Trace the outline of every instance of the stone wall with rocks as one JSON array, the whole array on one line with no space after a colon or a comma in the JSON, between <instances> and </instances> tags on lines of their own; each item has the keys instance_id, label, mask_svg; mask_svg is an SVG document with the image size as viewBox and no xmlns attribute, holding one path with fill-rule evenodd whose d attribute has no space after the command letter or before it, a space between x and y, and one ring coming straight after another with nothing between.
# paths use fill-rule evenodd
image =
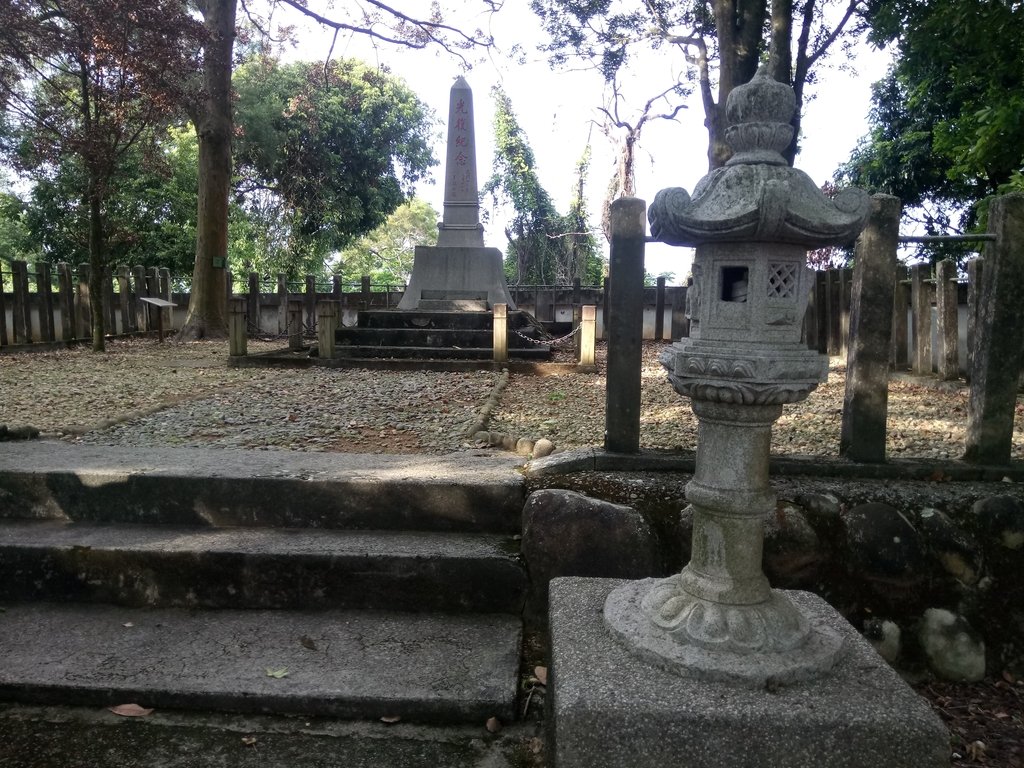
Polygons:
<instances>
[{"instance_id":1,"label":"stone wall with rocks","mask_svg":"<svg viewBox=\"0 0 1024 768\"><path fill-rule=\"evenodd\" d=\"M779 495L775 511L766 516L764 570L775 587L808 590L823 596L869 639L887 660L908 672L930 671L945 679L974 680L1006 670L1024 674L1024 486L1018 483L957 483L781 477L772 481ZM547 581L556 575L637 577L675 572L689 559L691 512L685 505L684 486L689 477L677 473L583 472L533 479L524 517L523 550L533 583L530 614L543 616Z\"/></svg>"}]
</instances>

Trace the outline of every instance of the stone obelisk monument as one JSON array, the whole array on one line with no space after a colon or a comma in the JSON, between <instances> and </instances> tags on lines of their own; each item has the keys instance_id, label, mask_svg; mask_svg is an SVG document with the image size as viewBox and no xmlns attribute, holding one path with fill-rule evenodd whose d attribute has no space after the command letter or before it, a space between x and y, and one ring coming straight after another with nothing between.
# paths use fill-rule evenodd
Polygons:
<instances>
[{"instance_id":1,"label":"stone obelisk monument","mask_svg":"<svg viewBox=\"0 0 1024 768\"><path fill-rule=\"evenodd\" d=\"M476 164L475 133L472 92L466 80L460 75L451 88L450 98L443 212L437 246L419 246L415 249L414 264L408 287L399 305L400 310L482 311L492 308L494 304L503 303L511 310L515 309L504 275L500 250L484 247L483 228L480 222Z\"/></svg>"}]
</instances>

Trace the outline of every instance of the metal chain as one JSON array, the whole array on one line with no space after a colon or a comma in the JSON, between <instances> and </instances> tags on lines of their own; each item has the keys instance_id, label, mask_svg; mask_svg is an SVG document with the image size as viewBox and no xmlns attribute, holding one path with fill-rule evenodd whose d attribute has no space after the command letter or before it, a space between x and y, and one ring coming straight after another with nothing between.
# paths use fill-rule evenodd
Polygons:
<instances>
[{"instance_id":1,"label":"metal chain","mask_svg":"<svg viewBox=\"0 0 1024 768\"><path fill-rule=\"evenodd\" d=\"M548 340L536 340L521 333L516 329L510 329L514 334L531 343L538 345L545 345L554 346L572 338L581 330L581 325L577 325L572 331L565 335L556 339Z\"/></svg>"}]
</instances>

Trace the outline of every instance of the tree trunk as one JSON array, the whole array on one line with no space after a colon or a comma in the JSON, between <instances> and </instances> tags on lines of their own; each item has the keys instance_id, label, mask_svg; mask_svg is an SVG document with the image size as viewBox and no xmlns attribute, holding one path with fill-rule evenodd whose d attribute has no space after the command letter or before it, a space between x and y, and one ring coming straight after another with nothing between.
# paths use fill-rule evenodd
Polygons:
<instances>
[{"instance_id":1,"label":"tree trunk","mask_svg":"<svg viewBox=\"0 0 1024 768\"><path fill-rule=\"evenodd\" d=\"M103 247L102 207L99 196L95 189L95 182L90 181L90 190L88 202L89 210L89 259L90 265L89 288L91 300L92 348L94 352L105 352L104 296L105 262Z\"/></svg>"},{"instance_id":2,"label":"tree trunk","mask_svg":"<svg viewBox=\"0 0 1024 768\"><path fill-rule=\"evenodd\" d=\"M204 49L204 76L205 96L196 124L199 147L199 176L196 254L189 307L179 339L222 338L227 336L227 288L226 283L228 224L228 201L230 192L232 167L231 144L233 121L231 102L232 51L235 34L236 0L207 0L199 4L211 39Z\"/></svg>"}]
</instances>

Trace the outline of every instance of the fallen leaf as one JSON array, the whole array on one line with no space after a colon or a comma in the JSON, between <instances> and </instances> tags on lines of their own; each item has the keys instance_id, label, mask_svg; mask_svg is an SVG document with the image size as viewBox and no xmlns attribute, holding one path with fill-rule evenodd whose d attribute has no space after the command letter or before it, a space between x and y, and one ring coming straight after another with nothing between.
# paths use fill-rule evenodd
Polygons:
<instances>
[{"instance_id":1,"label":"fallen leaf","mask_svg":"<svg viewBox=\"0 0 1024 768\"><path fill-rule=\"evenodd\" d=\"M300 639L300 642L302 646L310 650L319 650L314 640L307 635L303 635Z\"/></svg>"},{"instance_id":2,"label":"fallen leaf","mask_svg":"<svg viewBox=\"0 0 1024 768\"><path fill-rule=\"evenodd\" d=\"M397 723L402 719L398 716L382 716L380 719L382 723L391 724Z\"/></svg>"},{"instance_id":3,"label":"fallen leaf","mask_svg":"<svg viewBox=\"0 0 1024 768\"><path fill-rule=\"evenodd\" d=\"M135 626L133 622L124 622L122 626L126 628L131 628Z\"/></svg>"},{"instance_id":4,"label":"fallen leaf","mask_svg":"<svg viewBox=\"0 0 1024 768\"><path fill-rule=\"evenodd\" d=\"M540 684L546 686L547 682L548 670L546 666L535 666L534 671L534 675L537 679Z\"/></svg>"},{"instance_id":5,"label":"fallen leaf","mask_svg":"<svg viewBox=\"0 0 1024 768\"><path fill-rule=\"evenodd\" d=\"M283 668L278 669L266 668L266 676L276 679L281 679L287 677L289 673L287 669Z\"/></svg>"},{"instance_id":6,"label":"fallen leaf","mask_svg":"<svg viewBox=\"0 0 1024 768\"><path fill-rule=\"evenodd\" d=\"M485 726L486 730L490 733L495 734L499 732L502 728L502 724L498 718L492 716L486 721Z\"/></svg>"},{"instance_id":7,"label":"fallen leaf","mask_svg":"<svg viewBox=\"0 0 1024 768\"><path fill-rule=\"evenodd\" d=\"M1004 670L1002 673L1002 678L1008 683L1012 685L1017 681L1015 677L1009 670Z\"/></svg>"},{"instance_id":8,"label":"fallen leaf","mask_svg":"<svg viewBox=\"0 0 1024 768\"><path fill-rule=\"evenodd\" d=\"M248 745L254 745L258 739L254 736L248 735L247 736L243 736L241 740L243 744Z\"/></svg>"},{"instance_id":9,"label":"fallen leaf","mask_svg":"<svg viewBox=\"0 0 1024 768\"><path fill-rule=\"evenodd\" d=\"M150 715L154 710L151 708L146 708L134 703L125 704L108 707L108 711L116 715L127 717L144 717Z\"/></svg>"}]
</instances>

